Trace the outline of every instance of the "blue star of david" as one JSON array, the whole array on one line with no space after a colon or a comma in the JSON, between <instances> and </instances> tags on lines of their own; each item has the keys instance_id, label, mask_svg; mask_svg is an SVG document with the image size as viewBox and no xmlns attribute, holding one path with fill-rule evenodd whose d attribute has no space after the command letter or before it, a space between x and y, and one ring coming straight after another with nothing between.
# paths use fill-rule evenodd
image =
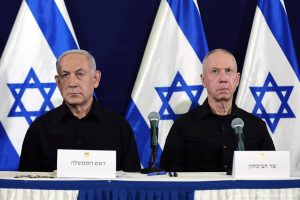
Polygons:
<instances>
[{"instance_id":1,"label":"blue star of david","mask_svg":"<svg viewBox=\"0 0 300 200\"><path fill-rule=\"evenodd\" d=\"M54 108L54 107L50 100L54 92L56 87L56 83L41 83L35 73L33 69L31 68L24 82L25 83L13 83L7 84L9 88L15 99L15 102L14 102L10 111L8 115L8 117L25 117L29 125L33 122L32 117L34 117L34 118L39 116L45 112L47 108L51 109ZM26 90L27 89L31 89L33 88L37 88L41 94L44 100L39 110L33 111L27 111L22 101L21 100L23 95Z\"/></svg>"},{"instance_id":2,"label":"blue star of david","mask_svg":"<svg viewBox=\"0 0 300 200\"><path fill-rule=\"evenodd\" d=\"M267 76L267 77L263 86L261 87L250 87L251 92L256 102L255 106L252 112L254 114L261 118L265 119L265 120L269 127L272 132L273 133L274 133L278 124L280 119L283 118L295 118L295 116L293 112L288 104L288 100L293 89L293 86L278 86L270 72ZM279 108L277 113L267 113L262 103L262 101L266 92L276 92L276 93L279 98L281 102L281 104Z\"/></svg>"},{"instance_id":3,"label":"blue star of david","mask_svg":"<svg viewBox=\"0 0 300 200\"><path fill-rule=\"evenodd\" d=\"M178 71L170 87L155 87L156 90L159 96L162 101L162 105L159 112L160 115L162 120L174 120L180 116L180 114L176 114L171 107L169 103L170 100L174 92L185 92L191 101L192 103L189 109L189 111L198 106L199 104L198 102L200 97L203 90L203 86L201 85L194 85L188 86L179 72ZM195 92L194 94L192 93Z\"/></svg>"}]
</instances>

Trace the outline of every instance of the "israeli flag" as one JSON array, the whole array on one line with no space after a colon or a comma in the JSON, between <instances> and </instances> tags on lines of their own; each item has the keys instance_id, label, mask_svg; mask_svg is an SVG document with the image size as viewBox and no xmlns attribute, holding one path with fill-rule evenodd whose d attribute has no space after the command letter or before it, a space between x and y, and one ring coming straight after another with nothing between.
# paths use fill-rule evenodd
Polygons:
<instances>
[{"instance_id":1,"label":"israeli flag","mask_svg":"<svg viewBox=\"0 0 300 200\"><path fill-rule=\"evenodd\" d=\"M79 48L78 46L68 14L63 0L27 0L22 2L21 6L9 38L1 58L0 65L0 158L0 170L14 170L18 169L20 152L25 134L29 126L35 118L47 111L61 104L62 99L56 85L54 77L56 73L55 63L59 55L66 50Z\"/></svg>"},{"instance_id":2,"label":"israeli flag","mask_svg":"<svg viewBox=\"0 0 300 200\"><path fill-rule=\"evenodd\" d=\"M162 0L160 4L144 55L136 81L131 95L132 99L126 117L133 128L135 136L142 167L148 167L151 159L150 136L149 130L150 124L148 120L148 114L153 111L160 113L159 132L159 136L158 140L159 146L158 154L156 162L158 166L161 153L164 146L166 137L173 122L178 116L189 111L204 101L206 95L201 84L200 76L202 69L202 61L208 50L200 14L196 0Z\"/></svg>"},{"instance_id":3,"label":"israeli flag","mask_svg":"<svg viewBox=\"0 0 300 200\"><path fill-rule=\"evenodd\" d=\"M276 150L289 150L291 157L291 169L292 175L300 176L300 125L299 121L300 117L300 80L299 67L296 56L285 7L283 0L260 0L257 6L245 60L240 85L238 92L236 101L237 105L265 120L275 145Z\"/></svg>"}]
</instances>

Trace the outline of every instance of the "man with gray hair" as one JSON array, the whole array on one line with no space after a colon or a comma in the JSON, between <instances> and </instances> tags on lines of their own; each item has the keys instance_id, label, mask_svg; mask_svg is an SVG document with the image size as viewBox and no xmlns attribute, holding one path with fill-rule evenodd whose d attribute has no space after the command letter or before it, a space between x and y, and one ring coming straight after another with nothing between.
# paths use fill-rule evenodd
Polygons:
<instances>
[{"instance_id":1,"label":"man with gray hair","mask_svg":"<svg viewBox=\"0 0 300 200\"><path fill-rule=\"evenodd\" d=\"M98 87L101 77L101 72L96 69L96 64L92 55L84 50L71 50L63 53L58 59L56 65L57 73L55 80L63 98L63 103L58 107L37 118L31 125L27 132L23 143L19 168L20 171L51 171L56 170L57 164L57 149L107 150L115 150L117 157L117 170L130 171L140 171L140 166L134 136L131 128L127 121L105 109L99 105L93 96L94 89Z\"/></svg>"},{"instance_id":2,"label":"man with gray hair","mask_svg":"<svg viewBox=\"0 0 300 200\"><path fill-rule=\"evenodd\" d=\"M168 135L161 159L161 167L169 171L187 171L208 172L225 171L230 172L232 167L233 153L237 148L236 134L230 125L235 118L241 118L245 123L243 130L245 150L275 150L272 140L268 132L265 122L259 118L237 107L232 100L240 79L240 75L237 71L237 64L233 55L228 51L224 49L215 49L208 53L204 59L203 64L203 72L200 76L203 85L207 91L207 98L201 106L175 120Z\"/></svg>"}]
</instances>

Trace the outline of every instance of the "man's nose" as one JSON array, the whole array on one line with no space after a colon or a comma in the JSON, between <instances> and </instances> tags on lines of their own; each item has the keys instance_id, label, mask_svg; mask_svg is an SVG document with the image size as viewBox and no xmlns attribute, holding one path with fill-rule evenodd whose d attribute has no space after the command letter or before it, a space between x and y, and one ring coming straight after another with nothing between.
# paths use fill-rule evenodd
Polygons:
<instances>
[{"instance_id":1,"label":"man's nose","mask_svg":"<svg viewBox=\"0 0 300 200\"><path fill-rule=\"evenodd\" d=\"M225 71L221 71L219 75L219 81L222 82L228 82L228 79L227 75Z\"/></svg>"},{"instance_id":2,"label":"man's nose","mask_svg":"<svg viewBox=\"0 0 300 200\"><path fill-rule=\"evenodd\" d=\"M69 87L76 87L77 86L78 80L75 74L70 74L68 82Z\"/></svg>"}]
</instances>

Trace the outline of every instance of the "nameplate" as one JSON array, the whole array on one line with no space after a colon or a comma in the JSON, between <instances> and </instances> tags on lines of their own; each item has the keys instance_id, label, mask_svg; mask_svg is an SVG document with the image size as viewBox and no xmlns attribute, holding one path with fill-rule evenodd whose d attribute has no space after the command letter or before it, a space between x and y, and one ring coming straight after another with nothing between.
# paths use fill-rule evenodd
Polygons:
<instances>
[{"instance_id":1,"label":"nameplate","mask_svg":"<svg viewBox=\"0 0 300 200\"><path fill-rule=\"evenodd\" d=\"M57 158L57 177L62 177L85 178L116 178L116 151L88 150L72 150L58 149Z\"/></svg>"},{"instance_id":2,"label":"nameplate","mask_svg":"<svg viewBox=\"0 0 300 200\"><path fill-rule=\"evenodd\" d=\"M286 178L290 177L290 156L289 151L235 151L234 154L232 174L235 178L247 178L251 179L270 178Z\"/></svg>"}]
</instances>

